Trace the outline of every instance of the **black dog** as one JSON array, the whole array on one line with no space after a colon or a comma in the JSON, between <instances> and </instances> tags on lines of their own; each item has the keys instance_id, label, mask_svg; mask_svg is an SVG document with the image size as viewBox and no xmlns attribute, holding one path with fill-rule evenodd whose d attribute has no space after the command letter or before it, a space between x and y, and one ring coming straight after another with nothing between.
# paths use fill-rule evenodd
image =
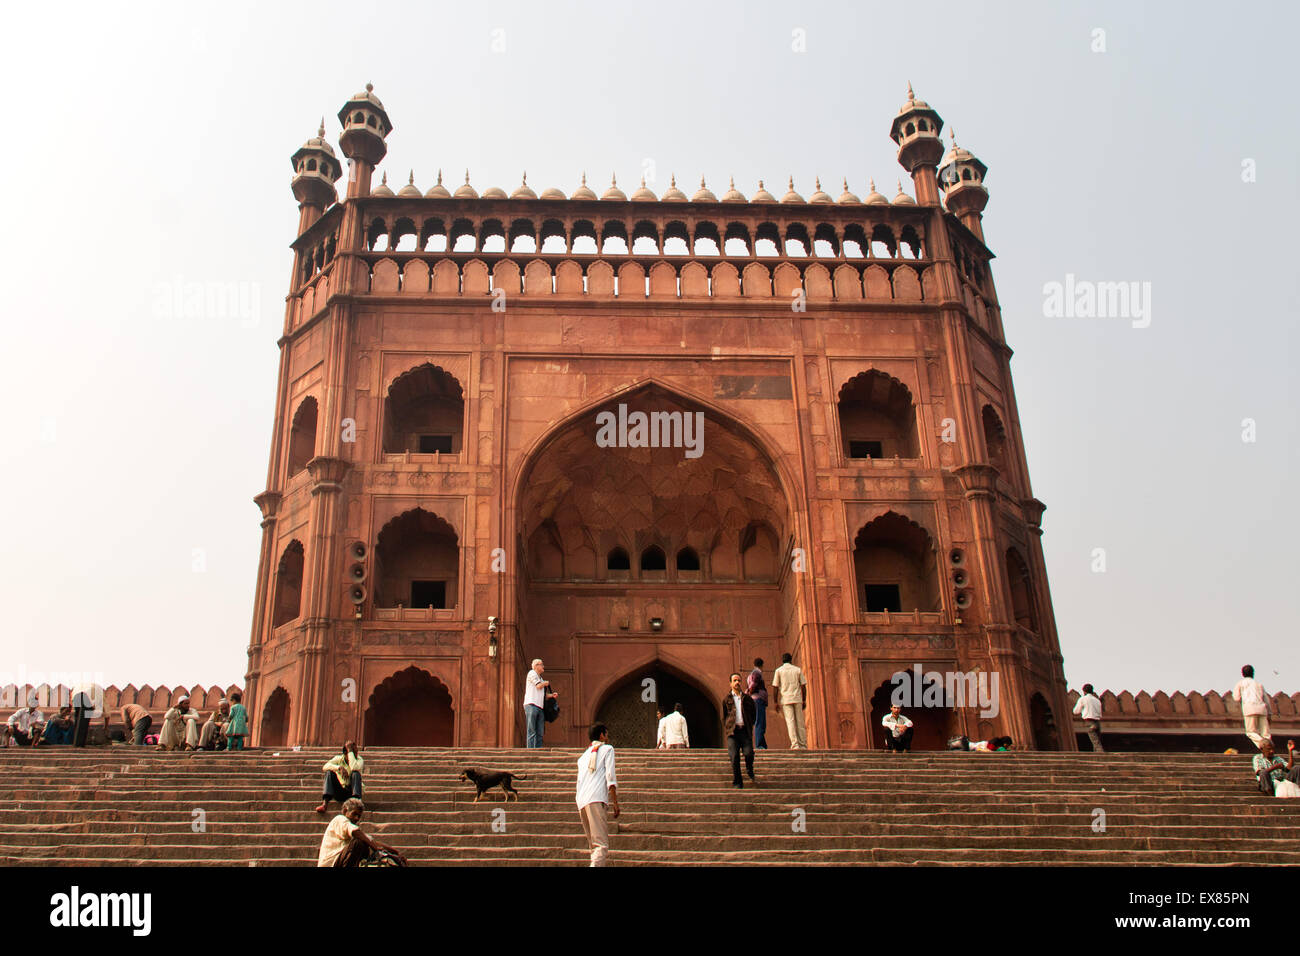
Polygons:
<instances>
[{"instance_id":1,"label":"black dog","mask_svg":"<svg viewBox=\"0 0 1300 956\"><path fill-rule=\"evenodd\" d=\"M478 802L485 792L498 785L502 787L505 800L509 801L511 794L518 801L518 794L512 785L514 779L527 779L526 775L507 772L491 771L466 767L460 775L460 780L473 782L477 790L474 802Z\"/></svg>"}]
</instances>

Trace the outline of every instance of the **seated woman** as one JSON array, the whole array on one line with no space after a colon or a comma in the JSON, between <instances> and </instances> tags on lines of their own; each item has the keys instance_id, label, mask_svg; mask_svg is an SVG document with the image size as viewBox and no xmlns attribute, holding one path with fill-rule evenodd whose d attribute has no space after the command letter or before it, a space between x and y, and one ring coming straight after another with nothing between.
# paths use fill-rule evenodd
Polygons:
<instances>
[{"instance_id":1,"label":"seated woman","mask_svg":"<svg viewBox=\"0 0 1300 956\"><path fill-rule=\"evenodd\" d=\"M323 765L324 775L322 791L322 803L316 808L316 812L323 814L327 812L329 802L334 799L341 803L351 798L361 799L363 789L362 776L364 761L356 751L355 741L349 740L343 746L341 753L336 755Z\"/></svg>"},{"instance_id":2,"label":"seated woman","mask_svg":"<svg viewBox=\"0 0 1300 956\"><path fill-rule=\"evenodd\" d=\"M1271 793L1278 798L1300 798L1300 766L1295 766L1295 744L1293 740L1288 741L1288 760L1284 762L1276 754L1271 739L1263 738L1260 745L1260 753L1253 758L1253 766L1258 784L1262 792Z\"/></svg>"}]
</instances>

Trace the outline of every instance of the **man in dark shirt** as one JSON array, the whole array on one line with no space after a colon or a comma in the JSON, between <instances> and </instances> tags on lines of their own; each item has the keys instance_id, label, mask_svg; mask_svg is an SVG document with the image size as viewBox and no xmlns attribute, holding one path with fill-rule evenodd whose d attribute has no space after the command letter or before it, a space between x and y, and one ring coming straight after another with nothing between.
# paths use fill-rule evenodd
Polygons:
<instances>
[{"instance_id":1,"label":"man in dark shirt","mask_svg":"<svg viewBox=\"0 0 1300 956\"><path fill-rule=\"evenodd\" d=\"M751 782L755 782L753 770L754 762L754 752L752 730L755 720L756 709L752 698L745 692L740 673L736 672L730 675L730 692L722 699L722 732L726 740L733 773L733 784L735 788L744 789L740 771L740 754L744 753L747 773Z\"/></svg>"}]
</instances>

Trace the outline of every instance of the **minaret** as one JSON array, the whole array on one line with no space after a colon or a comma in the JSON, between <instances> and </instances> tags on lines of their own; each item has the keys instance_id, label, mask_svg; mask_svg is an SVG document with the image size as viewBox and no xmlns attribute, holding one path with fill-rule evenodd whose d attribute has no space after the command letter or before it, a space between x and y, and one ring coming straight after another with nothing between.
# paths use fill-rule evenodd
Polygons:
<instances>
[{"instance_id":1,"label":"minaret","mask_svg":"<svg viewBox=\"0 0 1300 956\"><path fill-rule=\"evenodd\" d=\"M299 201L300 219L298 234L305 232L320 216L324 210L337 201L337 194L334 184L341 176L342 167L333 149L325 139L324 120L322 119L317 135L306 141L290 158L294 173L291 185L294 196Z\"/></svg>"},{"instance_id":2,"label":"minaret","mask_svg":"<svg viewBox=\"0 0 1300 956\"><path fill-rule=\"evenodd\" d=\"M350 98L338 114L344 129L340 137L340 146L343 153L352 163L346 194L348 198L369 196L373 170L386 154L386 137L393 129L382 103L372 92L373 86L367 82L364 92L359 92Z\"/></svg>"},{"instance_id":3,"label":"minaret","mask_svg":"<svg viewBox=\"0 0 1300 956\"><path fill-rule=\"evenodd\" d=\"M917 204L936 206L940 203L935 171L944 151L940 136L943 124L941 117L925 102L916 98L909 82L907 100L896 115L891 126L890 136L898 145L898 161L912 175Z\"/></svg>"},{"instance_id":4,"label":"minaret","mask_svg":"<svg viewBox=\"0 0 1300 956\"><path fill-rule=\"evenodd\" d=\"M983 183L988 167L966 149L956 145L954 132L950 131L952 146L944 158L939 173L939 181L944 193L945 206L973 233L983 242L982 223L982 211L988 202L988 192Z\"/></svg>"}]
</instances>

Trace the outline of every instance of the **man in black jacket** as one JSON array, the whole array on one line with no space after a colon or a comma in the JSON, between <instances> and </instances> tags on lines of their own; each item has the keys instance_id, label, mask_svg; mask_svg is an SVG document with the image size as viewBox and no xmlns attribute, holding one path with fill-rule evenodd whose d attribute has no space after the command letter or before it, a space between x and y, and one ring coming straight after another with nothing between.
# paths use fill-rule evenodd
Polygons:
<instances>
[{"instance_id":1,"label":"man in black jacket","mask_svg":"<svg viewBox=\"0 0 1300 956\"><path fill-rule=\"evenodd\" d=\"M747 774L751 782L755 782L753 769L754 763L753 729L756 717L755 703L743 687L740 673L736 672L730 675L730 692L722 699L722 732L726 740L733 773L733 787L743 789L743 783L740 771L740 753L744 752Z\"/></svg>"}]
</instances>

